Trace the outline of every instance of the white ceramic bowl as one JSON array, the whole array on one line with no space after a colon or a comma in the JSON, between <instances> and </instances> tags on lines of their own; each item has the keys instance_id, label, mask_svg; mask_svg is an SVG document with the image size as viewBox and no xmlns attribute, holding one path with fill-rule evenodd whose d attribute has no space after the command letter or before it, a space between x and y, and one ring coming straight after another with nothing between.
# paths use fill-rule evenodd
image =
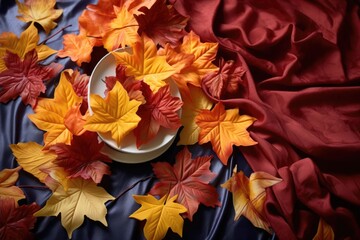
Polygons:
<instances>
[{"instance_id":1,"label":"white ceramic bowl","mask_svg":"<svg viewBox=\"0 0 360 240\"><path fill-rule=\"evenodd\" d=\"M132 132L125 137L122 142L120 147L118 147L115 141L111 138L111 134L107 133L98 133L99 137L106 143L101 151L116 161L128 163L138 163L151 160L159 156L163 153L170 147L176 136L177 130L166 129L161 127L155 138L148 143L141 146L140 149L137 149L135 136ZM96 65L90 77L88 89L88 94L89 110L90 114L93 114L90 104L90 94L96 94L104 98L106 86L104 82L106 76L116 76L116 63L115 58L112 53L108 53ZM169 82L171 93L172 95L181 98L179 91L176 85L173 81ZM119 49L115 51L131 51L131 49ZM178 114L182 114L180 110Z\"/></svg>"}]
</instances>

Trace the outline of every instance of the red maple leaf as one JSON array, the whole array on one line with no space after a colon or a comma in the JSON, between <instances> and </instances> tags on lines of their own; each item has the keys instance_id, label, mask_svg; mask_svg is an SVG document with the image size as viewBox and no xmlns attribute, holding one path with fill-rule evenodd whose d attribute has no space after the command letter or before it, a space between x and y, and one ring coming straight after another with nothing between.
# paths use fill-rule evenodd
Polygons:
<instances>
[{"instance_id":1,"label":"red maple leaf","mask_svg":"<svg viewBox=\"0 0 360 240\"><path fill-rule=\"evenodd\" d=\"M189 210L183 215L191 221L193 216L196 212L200 203L204 204L204 205L213 207L218 206L221 204L218 199L218 194L215 187L209 185L209 182L217 175L209 170L211 157L213 156L203 156L192 159L189 150L185 147L182 151L177 154L174 166L172 166L166 162L160 162L152 164L154 173L160 181L154 185L148 194L163 196L167 194L171 197L175 195L178 195L177 201L185 206Z\"/></svg>"},{"instance_id":2,"label":"red maple leaf","mask_svg":"<svg viewBox=\"0 0 360 240\"><path fill-rule=\"evenodd\" d=\"M30 231L34 226L36 219L33 214L41 208L35 203L29 205L25 205L17 206L15 200L11 198L0 198L0 239L5 240L13 240L15 239L20 240L24 240L33 239L32 233Z\"/></svg>"},{"instance_id":3,"label":"red maple leaf","mask_svg":"<svg viewBox=\"0 0 360 240\"><path fill-rule=\"evenodd\" d=\"M227 96L232 95L238 93L240 87L242 82L242 77L246 71L240 66L236 66L233 61L230 60L225 62L224 59L220 59L219 70L218 72L211 72L203 77L202 84L207 88L209 93L215 98L219 98L226 95Z\"/></svg>"},{"instance_id":4,"label":"red maple leaf","mask_svg":"<svg viewBox=\"0 0 360 240\"><path fill-rule=\"evenodd\" d=\"M44 81L51 79L63 68L59 63L52 63L47 66L43 66L37 63L38 59L36 50L32 50L26 54L23 61L18 55L8 51L4 57L4 61L8 69L0 73L0 102L6 103L10 100L20 96L25 104L30 104L34 108L37 102L37 98L40 94L45 92L46 88L44 84Z\"/></svg>"},{"instance_id":5,"label":"red maple leaf","mask_svg":"<svg viewBox=\"0 0 360 240\"><path fill-rule=\"evenodd\" d=\"M96 183L100 183L102 178L104 174L110 174L109 166L103 162L111 162L110 158L100 152L103 146L103 142L98 143L97 133L93 132L86 132L79 136L74 136L70 146L63 143L58 143L50 147L50 150L54 150L57 155L57 157L54 162L59 166L64 168L69 174L69 177L72 178L81 177L85 179L92 179Z\"/></svg>"},{"instance_id":6,"label":"red maple leaf","mask_svg":"<svg viewBox=\"0 0 360 240\"><path fill-rule=\"evenodd\" d=\"M133 76L127 76L125 72L126 71L126 67L120 64L116 66L116 76L107 76L105 77L105 81L106 87L105 94L107 94L107 92L112 90L112 89L115 85L117 81L121 83L126 91L127 91L130 99L132 100L134 99L142 102L145 103L145 100L141 90L141 81L136 80Z\"/></svg>"},{"instance_id":7,"label":"red maple leaf","mask_svg":"<svg viewBox=\"0 0 360 240\"><path fill-rule=\"evenodd\" d=\"M146 103L140 106L136 114L141 117L141 119L138 125L134 130L134 133L136 137L136 144L138 148L143 144L148 142L155 137L159 130L161 126L165 128L172 129L178 129L181 125L180 119L177 112L181 107L183 103L178 97L173 97L170 92L170 88L169 85L162 87L154 94L151 90L149 85L142 81L142 91L144 98L145 96Z\"/></svg>"},{"instance_id":8,"label":"red maple leaf","mask_svg":"<svg viewBox=\"0 0 360 240\"><path fill-rule=\"evenodd\" d=\"M170 43L174 47L179 45L181 39L186 35L186 31L184 29L187 24L188 18L185 17L179 14L172 5L166 5L166 0L159 0L154 3L150 9L145 7L140 8L139 11L145 13L135 17L139 25L139 33L145 32L147 36L151 38L156 44L159 44L164 47L166 43Z\"/></svg>"}]
</instances>

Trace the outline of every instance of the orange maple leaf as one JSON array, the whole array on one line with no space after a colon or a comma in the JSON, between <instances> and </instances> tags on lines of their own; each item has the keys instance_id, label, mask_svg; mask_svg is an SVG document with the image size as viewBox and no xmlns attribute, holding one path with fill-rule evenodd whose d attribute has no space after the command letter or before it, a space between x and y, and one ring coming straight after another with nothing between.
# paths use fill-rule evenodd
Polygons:
<instances>
[{"instance_id":1,"label":"orange maple leaf","mask_svg":"<svg viewBox=\"0 0 360 240\"><path fill-rule=\"evenodd\" d=\"M143 80L150 86L151 90L155 92L161 87L166 85L165 80L169 77L176 72L176 69L169 65L166 60L166 56L159 56L157 53L157 48L153 41L144 34L141 36L141 41L137 42L133 45L133 53L131 54L126 51L122 52L115 52L113 53L118 64L120 64L126 67L126 76L134 76L138 80Z\"/></svg>"},{"instance_id":2,"label":"orange maple leaf","mask_svg":"<svg viewBox=\"0 0 360 240\"><path fill-rule=\"evenodd\" d=\"M331 226L327 223L326 222L323 218L320 218L316 235L314 236L313 240L333 240L335 239L335 235L333 230Z\"/></svg>"},{"instance_id":3,"label":"orange maple leaf","mask_svg":"<svg viewBox=\"0 0 360 240\"><path fill-rule=\"evenodd\" d=\"M70 57L72 61L76 62L76 63L79 67L84 62L90 62L91 58L91 54L96 41L94 38L90 38L86 36L83 34L78 35L74 34L67 34L63 36L64 40L63 42L64 48L58 52L58 56L62 58L66 57Z\"/></svg>"},{"instance_id":4,"label":"orange maple leaf","mask_svg":"<svg viewBox=\"0 0 360 240\"><path fill-rule=\"evenodd\" d=\"M230 109L226 110L223 104L220 102L211 110L203 110L196 116L195 121L200 128L199 140L199 144L203 144L210 141L213 149L223 164L227 164L228 159L232 153L233 145L240 146L249 146L257 144L250 136L246 129L255 121L255 118L245 115L239 115L238 109Z\"/></svg>"},{"instance_id":5,"label":"orange maple leaf","mask_svg":"<svg viewBox=\"0 0 360 240\"><path fill-rule=\"evenodd\" d=\"M109 51L115 50L120 47L131 46L136 42L140 40L140 38L137 32L138 30L138 24L132 13L125 8L121 8L114 6L114 11L117 17L111 21L109 25L110 30L105 33L103 37L103 43L105 48Z\"/></svg>"},{"instance_id":6,"label":"orange maple leaf","mask_svg":"<svg viewBox=\"0 0 360 240\"><path fill-rule=\"evenodd\" d=\"M40 98L36 107L34 110L35 114L28 115L29 119L40 129L46 131L44 138L45 148L57 143L61 143L70 144L72 139L73 134L78 135L82 133L82 126L85 122L82 115L76 113L80 110L80 106L82 102L82 98L75 93L71 84L66 78L64 74L62 74L58 85L55 90L54 99Z\"/></svg>"},{"instance_id":7,"label":"orange maple leaf","mask_svg":"<svg viewBox=\"0 0 360 240\"><path fill-rule=\"evenodd\" d=\"M184 37L182 45L176 48L171 48L168 43L164 51L160 51L161 54L166 56L166 59L171 66L175 67L180 65L182 67L179 72L178 72L172 76L181 91L186 94L190 94L187 85L188 83L201 88L201 78L206 74L213 71L217 71L218 67L211 63L216 57L218 47L218 43L214 43L208 42L202 43L198 35L196 35L192 30L189 34Z\"/></svg>"},{"instance_id":8,"label":"orange maple leaf","mask_svg":"<svg viewBox=\"0 0 360 240\"><path fill-rule=\"evenodd\" d=\"M90 94L90 104L93 115L90 116L84 126L85 129L90 131L103 133L104 134L111 134L111 138L116 141L117 146L120 146L122 139L134 129L138 124L141 119L136 113L138 109L142 102L135 100L130 100L127 92L119 82L116 82L115 85L111 91L109 91L107 97L104 99L98 95L94 94Z\"/></svg>"},{"instance_id":9,"label":"orange maple leaf","mask_svg":"<svg viewBox=\"0 0 360 240\"><path fill-rule=\"evenodd\" d=\"M16 1L18 8L19 16L16 17L23 22L36 22L40 24L44 29L47 34L54 28L58 25L54 21L62 15L63 9L54 9L57 0L25 0L24 3L19 2L19 0Z\"/></svg>"},{"instance_id":10,"label":"orange maple leaf","mask_svg":"<svg viewBox=\"0 0 360 240\"><path fill-rule=\"evenodd\" d=\"M18 172L21 170L21 166L13 169L3 169L0 173L0 199L3 198L11 198L15 200L16 206L18 200L26 198L23 192L19 187L15 186L16 181L18 180L19 174Z\"/></svg>"},{"instance_id":11,"label":"orange maple leaf","mask_svg":"<svg viewBox=\"0 0 360 240\"><path fill-rule=\"evenodd\" d=\"M283 180L273 176L265 172L255 172L250 175L250 178L246 177L242 171L237 172L237 165L234 168L232 177L227 181L220 186L224 188L233 193L233 204L235 212L235 221L239 219L241 215L245 216L255 227L261 228L269 232L271 232L269 225L264 216L264 204L266 196L265 188L272 186Z\"/></svg>"}]
</instances>

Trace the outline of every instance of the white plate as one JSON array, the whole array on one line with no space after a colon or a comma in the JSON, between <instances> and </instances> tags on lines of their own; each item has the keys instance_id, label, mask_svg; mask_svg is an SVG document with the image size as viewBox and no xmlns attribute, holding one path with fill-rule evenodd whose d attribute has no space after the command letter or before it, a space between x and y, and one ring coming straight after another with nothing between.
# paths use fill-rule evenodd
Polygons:
<instances>
[{"instance_id":1,"label":"white plate","mask_svg":"<svg viewBox=\"0 0 360 240\"><path fill-rule=\"evenodd\" d=\"M106 143L103 152L113 159L117 161L129 163L135 163L148 161L162 154L169 147L176 137L177 130L166 129L161 127L155 138L148 143L141 146L140 149L137 149L135 137L133 133L128 134L123 140L120 147L118 147L115 141L111 138L111 134L98 133L101 139ZM106 86L104 81L106 76L116 76L116 61L112 53L108 53L96 65L90 77L88 91L89 113L93 114L90 104L90 94L96 94L104 98ZM171 95L181 98L180 94L176 85L173 81L169 81L171 91ZM131 49L127 48L128 49L119 49L115 51L126 51L131 52ZM178 114L181 114L180 110Z\"/></svg>"}]
</instances>

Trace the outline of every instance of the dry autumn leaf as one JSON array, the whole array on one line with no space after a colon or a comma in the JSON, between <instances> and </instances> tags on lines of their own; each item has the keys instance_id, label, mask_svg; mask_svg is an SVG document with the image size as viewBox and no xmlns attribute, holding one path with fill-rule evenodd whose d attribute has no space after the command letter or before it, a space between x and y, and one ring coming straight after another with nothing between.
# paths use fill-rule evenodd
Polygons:
<instances>
[{"instance_id":1,"label":"dry autumn leaf","mask_svg":"<svg viewBox=\"0 0 360 240\"><path fill-rule=\"evenodd\" d=\"M110 174L109 166L103 162L111 162L110 158L100 152L105 142L98 142L98 137L97 133L86 132L80 136L74 136L70 146L63 143L59 143L54 145L50 147L50 150L53 150L57 156L54 163L61 167L63 167L65 171L69 173L67 178L72 178L81 177L84 179L92 179L96 183L100 183L104 174Z\"/></svg>"},{"instance_id":2,"label":"dry autumn leaf","mask_svg":"<svg viewBox=\"0 0 360 240\"><path fill-rule=\"evenodd\" d=\"M18 55L9 52L3 57L7 69L0 73L0 102L5 103L20 96L24 104L30 104L33 108L36 106L38 97L40 93L44 93L46 89L44 82L54 77L62 69L62 65L56 63L52 63L47 66L42 66L37 63L38 59L35 49L26 54L23 61L20 59Z\"/></svg>"},{"instance_id":3,"label":"dry autumn leaf","mask_svg":"<svg viewBox=\"0 0 360 240\"><path fill-rule=\"evenodd\" d=\"M79 66L84 62L89 63L91 59L91 54L96 41L94 38L90 38L86 36L83 34L78 35L74 34L65 34L63 37L63 45L64 45L63 49L59 51L57 55L62 58L67 57L68 57Z\"/></svg>"},{"instance_id":4,"label":"dry autumn leaf","mask_svg":"<svg viewBox=\"0 0 360 240\"><path fill-rule=\"evenodd\" d=\"M21 168L22 167L16 167L18 168L10 169L3 169L0 173L0 200L4 198L13 198L17 206L17 204L18 200L26 198L23 192L19 187L15 186L15 184L18 179L19 175L18 173Z\"/></svg>"},{"instance_id":5,"label":"dry autumn leaf","mask_svg":"<svg viewBox=\"0 0 360 240\"><path fill-rule=\"evenodd\" d=\"M38 31L34 25L35 24L30 24L28 28L21 33L19 39L15 34L11 32L4 32L0 34L0 72L6 70L5 62L3 58L8 50L9 51L16 54L23 60L26 54L34 49L36 50L38 58L38 62L45 59L56 52L56 51L47 46L43 44L38 45L39 38Z\"/></svg>"},{"instance_id":6,"label":"dry autumn leaf","mask_svg":"<svg viewBox=\"0 0 360 240\"><path fill-rule=\"evenodd\" d=\"M166 85L165 80L177 71L167 63L165 56L161 56L157 55L157 48L153 41L145 35L143 34L140 41L135 43L132 50L133 53L131 54L125 51L123 52L115 52L113 53L115 57L117 64L120 64L126 67L126 76L134 76L138 80L142 80L150 86L152 91L156 92L159 88Z\"/></svg>"},{"instance_id":7,"label":"dry autumn leaf","mask_svg":"<svg viewBox=\"0 0 360 240\"><path fill-rule=\"evenodd\" d=\"M107 222L105 218L107 211L105 203L110 200L114 200L115 198L109 194L101 187L99 187L92 181L85 180L80 178L70 179L67 192L62 186L59 186L47 201L45 206L33 215L37 217L42 216L58 216L61 212L61 221L68 234L68 237L71 238L73 231L79 227L84 222L84 215L95 221L100 221L103 225L107 226Z\"/></svg>"},{"instance_id":8,"label":"dry autumn leaf","mask_svg":"<svg viewBox=\"0 0 360 240\"><path fill-rule=\"evenodd\" d=\"M139 29L140 35L143 31L149 37L157 44L163 46L167 43L174 47L178 46L180 43L180 39L182 39L186 33L184 29L187 24L188 18L184 17L178 13L172 5L167 5L165 0L158 0L149 8L143 7L138 10L142 14L134 15L139 25Z\"/></svg>"},{"instance_id":9,"label":"dry autumn leaf","mask_svg":"<svg viewBox=\"0 0 360 240\"><path fill-rule=\"evenodd\" d=\"M226 165L233 150L233 145L240 146L249 146L257 144L250 136L248 131L246 130L255 120L255 118L245 115L239 115L238 109L230 109L226 110L223 104L219 101L212 110L203 110L196 116L195 121L200 128L199 140L199 144L203 144L210 141L214 151L222 162L222 163Z\"/></svg>"},{"instance_id":10,"label":"dry autumn leaf","mask_svg":"<svg viewBox=\"0 0 360 240\"><path fill-rule=\"evenodd\" d=\"M242 171L237 172L237 167L235 166L232 177L220 186L224 188L233 193L233 204L235 212L235 221L239 219L242 214L245 217L255 226L263 229L269 232L271 232L269 224L264 216L264 204L266 196L265 188L270 187L282 181L282 179L273 176L265 172L255 172L250 175L250 178L246 177Z\"/></svg>"},{"instance_id":11,"label":"dry autumn leaf","mask_svg":"<svg viewBox=\"0 0 360 240\"><path fill-rule=\"evenodd\" d=\"M193 159L192 160L190 151L185 147L182 151L177 154L175 163L173 167L168 162L159 162L152 164L153 168L153 171L160 182L156 183L149 192L149 194L163 196L168 194L171 197L176 195L178 196L177 201L188 209L184 216L192 221L193 216L197 211L200 203L210 207L220 206L221 204L218 199L218 194L215 187L212 186L208 183L217 175L209 170L212 156L204 156Z\"/></svg>"},{"instance_id":12,"label":"dry autumn leaf","mask_svg":"<svg viewBox=\"0 0 360 240\"><path fill-rule=\"evenodd\" d=\"M40 207L35 203L30 204L28 205L24 205L18 206L14 200L10 198L0 198L0 239L5 240L26 240L33 239L33 235L30 231L35 226L36 219L33 215Z\"/></svg>"},{"instance_id":13,"label":"dry autumn leaf","mask_svg":"<svg viewBox=\"0 0 360 240\"><path fill-rule=\"evenodd\" d=\"M137 219L141 221L146 220L144 228L144 234L146 239L156 240L160 240L164 238L169 228L174 232L182 236L182 233L184 220L179 214L184 213L188 210L182 205L174 202L178 196L174 196L171 198L169 198L165 195L159 200L154 197L155 196L149 195L144 196L138 195L133 196L137 203L142 205L141 207L129 216L129 217Z\"/></svg>"},{"instance_id":14,"label":"dry autumn leaf","mask_svg":"<svg viewBox=\"0 0 360 240\"><path fill-rule=\"evenodd\" d=\"M322 217L319 221L317 232L313 239L314 240L333 240L335 239L335 235L332 228L329 224L328 225Z\"/></svg>"},{"instance_id":15,"label":"dry autumn leaf","mask_svg":"<svg viewBox=\"0 0 360 240\"><path fill-rule=\"evenodd\" d=\"M63 74L61 76L58 87L56 87L53 99L44 98L40 98L36 107L34 110L35 114L28 115L29 119L40 129L46 131L44 135L44 142L46 148L53 144L60 143L70 144L73 136L73 134L80 134L84 131L81 130L82 126L81 124L85 123L82 115L76 113L81 110L79 106L82 102L82 98L76 94L71 84ZM74 117L72 114L78 114ZM71 114L68 114L70 110Z\"/></svg>"},{"instance_id":16,"label":"dry autumn leaf","mask_svg":"<svg viewBox=\"0 0 360 240\"><path fill-rule=\"evenodd\" d=\"M189 90L191 98L187 95L183 95L183 100L184 104L182 108L181 121L182 125L184 126L180 133L180 140L178 141L178 145L190 145L194 144L198 142L200 130L199 126L195 123L195 119L197 115L201 112L201 110L207 109L207 110L211 109L213 104L200 88L190 85Z\"/></svg>"},{"instance_id":17,"label":"dry autumn leaf","mask_svg":"<svg viewBox=\"0 0 360 240\"><path fill-rule=\"evenodd\" d=\"M185 36L181 45L174 49L169 46L165 46L165 51L160 51L161 55L165 55L167 61L170 65L174 67L181 66L181 70L172 76L179 88L183 94L189 94L189 89L188 91L187 84L189 83L197 87L201 87L201 79L204 75L217 70L219 68L212 63L216 56L218 47L218 43L214 43L208 42L202 43L198 35L197 35L192 31Z\"/></svg>"},{"instance_id":18,"label":"dry autumn leaf","mask_svg":"<svg viewBox=\"0 0 360 240\"><path fill-rule=\"evenodd\" d=\"M179 119L178 111L181 107L183 103L179 98L171 95L170 89L169 85L162 87L154 94L146 83L142 81L142 91L146 101L146 103L141 105L140 106L137 113L141 119L138 125L134 130L134 132L136 139L136 145L139 149L141 145L149 142L156 136L162 126L163 127L168 129L177 130L181 126L180 117Z\"/></svg>"},{"instance_id":19,"label":"dry autumn leaf","mask_svg":"<svg viewBox=\"0 0 360 240\"><path fill-rule=\"evenodd\" d=\"M113 140L115 140L117 145L120 146L122 141L124 137L128 134L138 125L140 118L136 113L141 103L140 101L134 100L130 100L127 92L118 81L112 89L104 100L101 96L94 94L90 94L90 105L93 112L93 115L88 118L84 128L89 131L104 133L110 133Z\"/></svg>"},{"instance_id":20,"label":"dry autumn leaf","mask_svg":"<svg viewBox=\"0 0 360 240\"><path fill-rule=\"evenodd\" d=\"M54 28L58 25L54 21L62 15L63 9L54 9L57 0L24 0L24 3L19 2L19 0L16 0L19 15L16 17L20 20L24 22L35 22L41 25L44 29L47 34Z\"/></svg>"}]
</instances>

